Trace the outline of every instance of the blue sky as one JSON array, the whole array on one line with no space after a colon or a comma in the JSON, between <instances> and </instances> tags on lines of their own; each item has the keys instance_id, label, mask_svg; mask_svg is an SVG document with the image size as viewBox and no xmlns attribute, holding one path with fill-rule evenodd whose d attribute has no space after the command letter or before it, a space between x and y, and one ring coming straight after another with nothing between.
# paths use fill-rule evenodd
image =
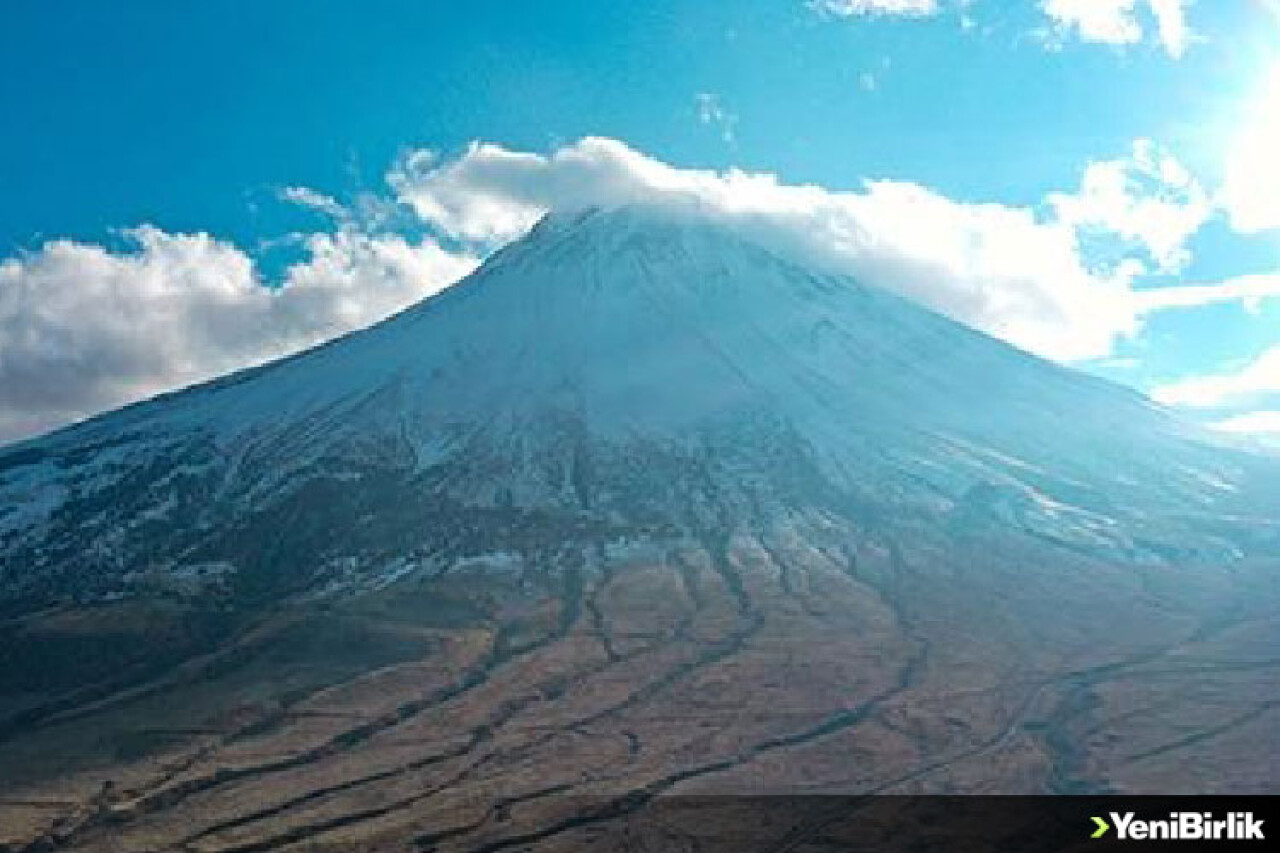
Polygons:
<instances>
[{"instance_id":1,"label":"blue sky","mask_svg":"<svg viewBox=\"0 0 1280 853\"><path fill-rule=\"evenodd\" d=\"M793 212L799 193L742 191L696 176L735 170L829 193L804 214L838 245L801 247L823 261L865 274L1013 342L1145 389L1203 419L1257 428L1280 425L1279 353L1280 338L1280 204L1276 166L1265 153L1280 107L1280 15L1267 0L785 0L519 3L305 2L15 3L4 7L0 97L7 117L0 144L0 335L0 439L20 437L100 409L281 353L375 319L457 277L546 207L583 202L574 171L642 195L671 185L809 232ZM1188 308L1144 310L1136 323L1112 302L1152 288L1189 285L1240 286L1240 276L1257 276L1253 300L1227 299L1203 289ZM841 238L863 217L908 231L916 217L902 209L932 211L928 235L891 235L892 258ZM1043 272L1010 255L1015 225L1045 244ZM931 248L953 238L958 246L983 243L981 264ZM267 287L294 291L286 307L263 305ZM1025 313L1048 300L1053 309L1031 322ZM989 304L979 314L957 307L976 298ZM1094 309L1111 325L1084 330ZM476 216L504 221L504 227L478 228ZM1006 277L986 292L981 276ZM1092 194L1083 177L1096 164Z\"/></svg>"}]
</instances>

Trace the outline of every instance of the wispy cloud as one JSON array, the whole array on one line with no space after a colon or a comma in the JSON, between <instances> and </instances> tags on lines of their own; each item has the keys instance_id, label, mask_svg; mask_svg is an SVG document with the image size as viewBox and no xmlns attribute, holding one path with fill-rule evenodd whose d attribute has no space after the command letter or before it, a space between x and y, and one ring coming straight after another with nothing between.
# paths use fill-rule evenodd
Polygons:
<instances>
[{"instance_id":1,"label":"wispy cloud","mask_svg":"<svg viewBox=\"0 0 1280 853\"><path fill-rule=\"evenodd\" d=\"M1275 436L1280 437L1280 411L1264 410L1242 414L1216 422L1213 427L1223 431L1237 434L1263 436Z\"/></svg>"},{"instance_id":2,"label":"wispy cloud","mask_svg":"<svg viewBox=\"0 0 1280 853\"><path fill-rule=\"evenodd\" d=\"M313 210L323 214L337 221L344 221L350 216L347 208L331 197L310 188L304 187L293 186L280 189L279 196L283 201Z\"/></svg>"},{"instance_id":3,"label":"wispy cloud","mask_svg":"<svg viewBox=\"0 0 1280 853\"><path fill-rule=\"evenodd\" d=\"M1274 346L1237 370L1194 377L1157 387L1152 395L1157 401L1172 405L1211 409L1236 404L1244 404L1263 395L1280 393L1280 346Z\"/></svg>"},{"instance_id":4,"label":"wispy cloud","mask_svg":"<svg viewBox=\"0 0 1280 853\"><path fill-rule=\"evenodd\" d=\"M1144 313L1179 308L1192 308L1222 302L1242 302L1248 311L1256 313L1265 299L1280 298L1280 273L1266 273L1241 276L1213 284L1191 284L1156 288L1140 291L1135 295L1139 302L1139 310Z\"/></svg>"},{"instance_id":5,"label":"wispy cloud","mask_svg":"<svg viewBox=\"0 0 1280 853\"><path fill-rule=\"evenodd\" d=\"M888 15L895 16L922 17L936 14L940 11L939 0L810 0L809 7L820 13L843 17Z\"/></svg>"},{"instance_id":6,"label":"wispy cloud","mask_svg":"<svg viewBox=\"0 0 1280 853\"><path fill-rule=\"evenodd\" d=\"M698 120L701 124L716 128L724 142L732 144L735 140L735 132L738 121L738 116L726 109L719 95L712 93L700 93L695 96L695 107Z\"/></svg>"},{"instance_id":7,"label":"wispy cloud","mask_svg":"<svg viewBox=\"0 0 1280 853\"><path fill-rule=\"evenodd\" d=\"M1153 36L1171 58L1180 59L1197 38L1188 21L1188 9L1195 0L1038 0L1037 6L1047 25L1034 31L1051 48L1061 48L1068 40L1077 39L1084 42L1117 46L1136 45ZM821 15L840 18L889 17L916 19L933 18L948 10L957 13L962 29L973 30L979 26L979 12L974 10L974 0L809 0L808 6Z\"/></svg>"}]
</instances>

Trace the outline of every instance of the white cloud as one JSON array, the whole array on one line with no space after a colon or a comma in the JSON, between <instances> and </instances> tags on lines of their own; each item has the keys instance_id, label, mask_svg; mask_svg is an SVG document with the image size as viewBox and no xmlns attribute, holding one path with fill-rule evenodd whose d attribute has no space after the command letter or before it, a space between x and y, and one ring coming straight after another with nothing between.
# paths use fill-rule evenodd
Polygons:
<instances>
[{"instance_id":1,"label":"white cloud","mask_svg":"<svg viewBox=\"0 0 1280 853\"><path fill-rule=\"evenodd\" d=\"M809 5L816 11L842 17L877 15L920 17L934 15L940 11L938 0L812 0Z\"/></svg>"},{"instance_id":2,"label":"white cloud","mask_svg":"<svg viewBox=\"0 0 1280 853\"><path fill-rule=\"evenodd\" d=\"M1280 159L1275 152L1280 151L1280 66L1276 66L1265 78L1260 93L1248 106L1238 129L1228 146L1224 171L1224 181L1218 200L1229 216L1232 228L1246 234L1280 229Z\"/></svg>"},{"instance_id":3,"label":"white cloud","mask_svg":"<svg viewBox=\"0 0 1280 853\"><path fill-rule=\"evenodd\" d=\"M1186 379L1156 388L1152 394L1153 398L1165 404L1201 408L1216 408L1257 398L1265 394L1280 393L1280 345L1267 350L1239 370Z\"/></svg>"},{"instance_id":4,"label":"white cloud","mask_svg":"<svg viewBox=\"0 0 1280 853\"><path fill-rule=\"evenodd\" d=\"M1280 411L1263 410L1238 415L1215 423L1213 427L1226 432L1248 435L1271 435L1280 436Z\"/></svg>"},{"instance_id":5,"label":"white cloud","mask_svg":"<svg viewBox=\"0 0 1280 853\"><path fill-rule=\"evenodd\" d=\"M1074 31L1085 41L1120 45L1137 43L1143 38L1143 31L1135 13L1136 0L1044 0L1041 7L1043 12L1053 20L1056 25L1066 31Z\"/></svg>"},{"instance_id":6,"label":"white cloud","mask_svg":"<svg viewBox=\"0 0 1280 853\"><path fill-rule=\"evenodd\" d=\"M454 254L429 241L411 242L399 235L371 235L346 228L335 233L316 233L305 238L309 258L288 268L280 294L273 304L278 327L293 329L310 344L376 322L440 290L472 271L480 261L468 254Z\"/></svg>"},{"instance_id":7,"label":"white cloud","mask_svg":"<svg viewBox=\"0 0 1280 853\"><path fill-rule=\"evenodd\" d=\"M171 234L146 225L124 233L133 248L117 253L96 245L63 240L48 242L38 251L0 262L0 440L13 439L109 408L278 356L376 321L457 279L475 264L470 258L451 255L431 243L412 244L397 236L372 236L350 230L307 237L308 258L288 268L278 288L264 285L251 258L236 247L205 234Z\"/></svg>"},{"instance_id":8,"label":"white cloud","mask_svg":"<svg viewBox=\"0 0 1280 853\"><path fill-rule=\"evenodd\" d=\"M1183 242L1209 213L1201 189L1173 159L1145 141L1135 145L1133 158L1091 166L1078 193L1053 195L1043 210L1008 205L958 202L914 183L871 180L856 192L781 184L775 176L732 169L722 173L673 167L608 138L587 138L544 155L512 151L495 145L475 143L456 159L442 161L428 153L410 154L389 178L399 197L422 217L458 239L491 245L519 236L546 210L640 203L691 203L753 232L762 241L826 269L855 275L870 283L900 292L967 324L1046 356L1070 360L1107 355L1115 338L1132 334L1138 325L1137 304L1130 285L1148 255L1163 269L1184 261ZM1126 245L1124 254L1095 264L1081 248L1081 232L1107 232Z\"/></svg>"},{"instance_id":9,"label":"white cloud","mask_svg":"<svg viewBox=\"0 0 1280 853\"><path fill-rule=\"evenodd\" d=\"M1187 21L1186 8L1193 0L1148 0L1151 11L1156 18L1158 38L1170 56L1176 59L1183 57L1194 36Z\"/></svg>"},{"instance_id":10,"label":"white cloud","mask_svg":"<svg viewBox=\"0 0 1280 853\"><path fill-rule=\"evenodd\" d=\"M1184 55L1193 37L1186 15L1187 7L1191 5L1191 0L1041 0L1040 8L1052 23L1058 40L1075 34L1083 41L1121 46L1140 43L1146 37L1146 29L1139 17L1140 9L1145 8L1155 20L1155 33L1167 53L1176 59Z\"/></svg>"},{"instance_id":11,"label":"white cloud","mask_svg":"<svg viewBox=\"0 0 1280 853\"><path fill-rule=\"evenodd\" d=\"M1139 311L1143 313L1168 309L1197 307L1215 303L1240 301L1251 312L1256 313L1264 300L1280 297L1280 273L1246 275L1213 284L1195 284L1166 287L1138 291Z\"/></svg>"},{"instance_id":12,"label":"white cloud","mask_svg":"<svg viewBox=\"0 0 1280 853\"><path fill-rule=\"evenodd\" d=\"M1169 57L1180 59L1196 37L1188 22L1187 11L1195 0L1038 0L1039 11L1048 19L1049 26L1034 32L1052 48L1060 48L1067 39L1074 37L1086 42L1123 46L1139 44L1152 32ZM957 11L962 29L971 31L979 25L970 10L975 0L810 0L808 6L820 14L843 18L888 16L919 19L935 17L948 8Z\"/></svg>"},{"instance_id":13,"label":"white cloud","mask_svg":"<svg viewBox=\"0 0 1280 853\"><path fill-rule=\"evenodd\" d=\"M1094 162L1086 167L1080 189L1074 194L1053 193L1048 200L1063 221L1080 229L1093 229L1145 247L1161 272L1177 272L1190 260L1185 242L1213 216L1214 206L1209 195L1176 159L1151 141L1146 139L1134 142L1131 158Z\"/></svg>"}]
</instances>

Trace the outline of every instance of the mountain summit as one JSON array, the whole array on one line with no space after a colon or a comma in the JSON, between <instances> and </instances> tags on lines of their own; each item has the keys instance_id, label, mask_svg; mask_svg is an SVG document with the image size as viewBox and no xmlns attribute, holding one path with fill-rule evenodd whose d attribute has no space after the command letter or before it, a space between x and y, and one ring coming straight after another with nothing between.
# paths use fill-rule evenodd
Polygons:
<instances>
[{"instance_id":1,"label":"mountain summit","mask_svg":"<svg viewBox=\"0 0 1280 853\"><path fill-rule=\"evenodd\" d=\"M1277 698L1251 667L1274 637L1275 567L1280 555L1280 463L1221 445L1138 394L1034 357L881 290L805 269L705 214L629 207L552 215L461 283L371 328L278 362L150 401L0 451L0 733L0 779L20 789L88 802L107 773L112 792L99 812L52 818L37 809L1 821L55 846L96 849L110 834L207 850L240 844L442 837L464 849L556 828L556 795L683 791L1017 791L1166 790L1174 762L1196 758L1186 789L1217 773L1230 790L1260 790L1277 782L1228 759ZM100 753L35 768L21 757L102 731ZM1208 696L1232 696L1240 724L1210 736ZM1191 679L1221 680L1213 691L1188 690ZM1123 719L1098 740L1098 720Z\"/></svg>"}]
</instances>

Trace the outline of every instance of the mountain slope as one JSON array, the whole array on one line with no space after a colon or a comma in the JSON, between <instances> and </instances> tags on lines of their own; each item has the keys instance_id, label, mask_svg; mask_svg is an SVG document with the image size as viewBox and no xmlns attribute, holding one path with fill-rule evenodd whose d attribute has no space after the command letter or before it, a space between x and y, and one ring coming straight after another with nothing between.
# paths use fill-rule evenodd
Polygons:
<instances>
[{"instance_id":1,"label":"mountain slope","mask_svg":"<svg viewBox=\"0 0 1280 853\"><path fill-rule=\"evenodd\" d=\"M813 274L694 213L625 208L550 217L459 285L373 328L277 363L123 410L0 452L0 601L4 622L0 775L26 793L19 826L55 846L102 845L106 814L138 837L206 849L435 837L464 848L517 831L493 814L519 812L515 826L554 828L564 792L621 794L636 790L927 790L1274 789L1275 777L1255 762L1205 758L1194 773L1165 763L1197 745L1227 695L1241 722L1213 734L1218 751L1275 715L1267 664L1280 542L1277 461L1219 445L1137 394L1035 358L895 297L846 279Z\"/></svg>"},{"instance_id":2,"label":"mountain slope","mask_svg":"<svg viewBox=\"0 0 1280 853\"><path fill-rule=\"evenodd\" d=\"M1098 526L1121 517L1135 526L1157 511L1176 521L1177 531L1145 530L1168 547L1200 548L1218 558L1235 555L1240 543L1215 537L1188 516L1267 510L1237 493L1258 483L1249 458L1202 446L1186 427L1135 394L1025 355L896 298L847 281L810 275L715 226L629 209L547 220L528 240L503 252L471 280L375 328L274 365L135 407L9 451L0 460L6 508L4 580L21 588L74 562L75 585L117 583L113 572L143 555L160 559L150 528L205 528L225 505L233 514L258 513L314 475L360 478L362 465L421 477L467 505L635 510L674 516L683 512L651 484L635 488L619 457L649 454L696 454L735 431L764 431L756 438L806 455L831 485L854 494L894 489L893 510L973 499L1013 504L1062 536L1137 553L1134 526L1110 534ZM100 547L104 528L116 542L102 554L87 554L90 534ZM750 466L766 455L737 448ZM61 514L80 531L59 530ZM51 538L64 546L47 556Z\"/></svg>"}]
</instances>

